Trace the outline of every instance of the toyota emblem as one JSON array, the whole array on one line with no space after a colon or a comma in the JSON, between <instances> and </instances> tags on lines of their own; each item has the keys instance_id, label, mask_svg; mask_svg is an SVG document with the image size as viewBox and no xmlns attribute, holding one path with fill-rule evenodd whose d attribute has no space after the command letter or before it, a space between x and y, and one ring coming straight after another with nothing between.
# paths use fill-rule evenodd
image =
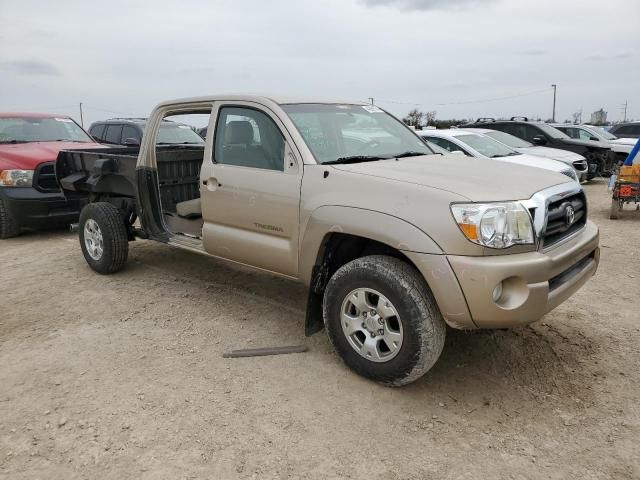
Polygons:
<instances>
[{"instance_id":1,"label":"toyota emblem","mask_svg":"<svg viewBox=\"0 0 640 480\"><path fill-rule=\"evenodd\" d=\"M571 205L567 205L566 209L565 210L565 220L567 225L569 226L573 224L575 220L575 213L574 209Z\"/></svg>"}]
</instances>

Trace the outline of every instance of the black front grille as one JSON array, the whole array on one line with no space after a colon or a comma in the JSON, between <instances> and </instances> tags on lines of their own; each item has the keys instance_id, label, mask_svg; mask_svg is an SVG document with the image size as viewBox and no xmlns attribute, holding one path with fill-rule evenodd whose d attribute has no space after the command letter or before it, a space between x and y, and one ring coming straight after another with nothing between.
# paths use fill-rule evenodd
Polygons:
<instances>
[{"instance_id":1,"label":"black front grille","mask_svg":"<svg viewBox=\"0 0 640 480\"><path fill-rule=\"evenodd\" d=\"M571 235L582 228L586 224L587 216L587 208L586 199L583 192L578 193L555 201L548 205L546 227L542 236L543 242L543 247L548 247ZM574 210L573 220L570 224L568 215L569 205Z\"/></svg>"},{"instance_id":2,"label":"black front grille","mask_svg":"<svg viewBox=\"0 0 640 480\"><path fill-rule=\"evenodd\" d=\"M55 172L55 162L47 162L39 165L34 173L33 185L37 190L48 193L51 193L60 191Z\"/></svg>"}]
</instances>

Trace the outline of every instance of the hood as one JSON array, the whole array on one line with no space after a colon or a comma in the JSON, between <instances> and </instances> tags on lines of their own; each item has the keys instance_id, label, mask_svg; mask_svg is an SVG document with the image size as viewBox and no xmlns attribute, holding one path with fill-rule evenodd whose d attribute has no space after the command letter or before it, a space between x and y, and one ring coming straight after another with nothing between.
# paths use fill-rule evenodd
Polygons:
<instances>
[{"instance_id":1,"label":"hood","mask_svg":"<svg viewBox=\"0 0 640 480\"><path fill-rule=\"evenodd\" d=\"M56 161L59 151L63 150L91 148L103 146L97 143L89 142L32 142L30 143L6 144L0 144L0 170L16 169L33 170L41 163L49 161Z\"/></svg>"},{"instance_id":2,"label":"hood","mask_svg":"<svg viewBox=\"0 0 640 480\"><path fill-rule=\"evenodd\" d=\"M559 161L566 162L572 162L586 160L583 156L570 151L547 147L537 146L525 147L515 149L519 152L529 155L548 158Z\"/></svg>"},{"instance_id":3,"label":"hood","mask_svg":"<svg viewBox=\"0 0 640 480\"><path fill-rule=\"evenodd\" d=\"M523 154L520 155L507 157L494 158L493 160L501 161L548 170L555 172L561 172L569 170L573 170L573 168L562 162L545 157Z\"/></svg>"},{"instance_id":4,"label":"hood","mask_svg":"<svg viewBox=\"0 0 640 480\"><path fill-rule=\"evenodd\" d=\"M635 138L619 138L617 139L608 141L612 144L630 146L635 146L639 139Z\"/></svg>"},{"instance_id":5,"label":"hood","mask_svg":"<svg viewBox=\"0 0 640 480\"><path fill-rule=\"evenodd\" d=\"M461 155L428 155L395 160L395 159L344 165L332 165L337 169L363 175L367 175L395 181L414 184L450 192L473 201L500 201L529 199L536 192L552 186L568 182L567 177L559 173L515 163L498 161L492 159L474 158Z\"/></svg>"},{"instance_id":6,"label":"hood","mask_svg":"<svg viewBox=\"0 0 640 480\"><path fill-rule=\"evenodd\" d=\"M608 149L608 143L604 142L588 140L584 140L571 138L560 138L559 141L565 144L569 145L573 145L586 147L597 148L601 148Z\"/></svg>"}]
</instances>

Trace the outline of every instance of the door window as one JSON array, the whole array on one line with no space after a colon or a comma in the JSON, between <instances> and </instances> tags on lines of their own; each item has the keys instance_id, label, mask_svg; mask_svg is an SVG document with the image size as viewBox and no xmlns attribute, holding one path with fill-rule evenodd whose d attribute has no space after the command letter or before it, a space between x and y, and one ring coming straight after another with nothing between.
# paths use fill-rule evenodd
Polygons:
<instances>
[{"instance_id":1,"label":"door window","mask_svg":"<svg viewBox=\"0 0 640 480\"><path fill-rule=\"evenodd\" d=\"M284 171L284 138L279 129L270 117L255 109L239 107L223 107L220 111L217 122L215 134L214 159L215 163L280 171Z\"/></svg>"},{"instance_id":2,"label":"door window","mask_svg":"<svg viewBox=\"0 0 640 480\"><path fill-rule=\"evenodd\" d=\"M624 136L624 134L636 135L640 134L640 125L623 125L615 130L614 132L616 136L620 137Z\"/></svg>"},{"instance_id":3,"label":"door window","mask_svg":"<svg viewBox=\"0 0 640 480\"><path fill-rule=\"evenodd\" d=\"M124 144L125 140L132 138L138 140L139 143L141 140L140 135L137 129L129 125L124 125L123 127L121 139L122 139L120 143Z\"/></svg>"},{"instance_id":4,"label":"door window","mask_svg":"<svg viewBox=\"0 0 640 480\"><path fill-rule=\"evenodd\" d=\"M457 145L450 141L439 137L434 137L428 136L424 138L431 142L432 142L450 152L459 151L468 155L467 152Z\"/></svg>"},{"instance_id":5,"label":"door window","mask_svg":"<svg viewBox=\"0 0 640 480\"><path fill-rule=\"evenodd\" d=\"M98 125L92 126L89 133L97 140L101 141L104 140L104 135L103 137L105 127L103 123Z\"/></svg>"},{"instance_id":6,"label":"door window","mask_svg":"<svg viewBox=\"0 0 640 480\"><path fill-rule=\"evenodd\" d=\"M546 137L542 131L535 127L530 125L519 125L522 129L524 135L524 139L530 142L533 142L533 138L537 136L543 137L544 138Z\"/></svg>"},{"instance_id":7,"label":"door window","mask_svg":"<svg viewBox=\"0 0 640 480\"><path fill-rule=\"evenodd\" d=\"M122 129L122 124L108 124L105 135L105 142L113 144L120 144L121 133Z\"/></svg>"}]
</instances>

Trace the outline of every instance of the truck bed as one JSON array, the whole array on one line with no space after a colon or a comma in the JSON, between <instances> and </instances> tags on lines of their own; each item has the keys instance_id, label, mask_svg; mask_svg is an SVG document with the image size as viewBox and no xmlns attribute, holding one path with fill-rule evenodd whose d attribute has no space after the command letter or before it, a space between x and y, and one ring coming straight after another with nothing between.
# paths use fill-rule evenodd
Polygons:
<instances>
[{"instance_id":1,"label":"truck bed","mask_svg":"<svg viewBox=\"0 0 640 480\"><path fill-rule=\"evenodd\" d=\"M56 175L65 195L89 194L93 193L113 196L138 197L138 175L137 168L139 148L135 147L101 148L61 151L56 162ZM203 159L203 148L180 145L157 147L157 172L152 172L157 178L163 212L176 213L176 204L199 197L199 180L200 170Z\"/></svg>"}]
</instances>

